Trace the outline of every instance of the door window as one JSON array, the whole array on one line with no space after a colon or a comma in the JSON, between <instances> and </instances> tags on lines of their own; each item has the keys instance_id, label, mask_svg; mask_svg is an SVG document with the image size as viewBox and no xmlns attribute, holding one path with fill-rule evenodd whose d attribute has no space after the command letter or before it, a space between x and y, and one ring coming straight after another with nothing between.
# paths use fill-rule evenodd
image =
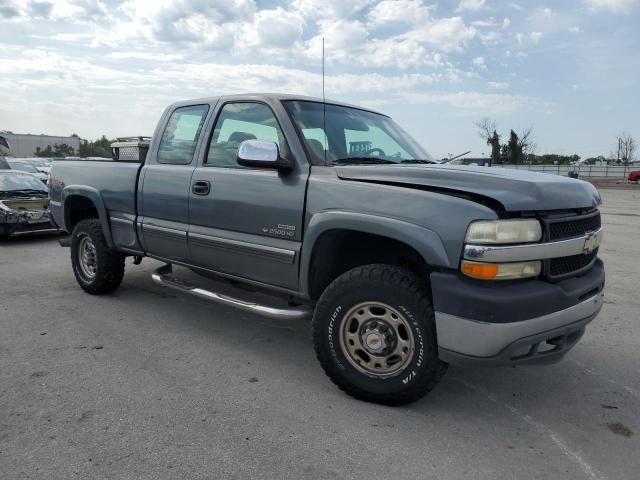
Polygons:
<instances>
[{"instance_id":1,"label":"door window","mask_svg":"<svg viewBox=\"0 0 640 480\"><path fill-rule=\"evenodd\" d=\"M227 103L222 109L217 120L210 143L206 160L206 164L220 166L239 166L237 162L237 153L239 145L245 140L256 139L275 142L281 151L284 143L283 136L275 116L269 107L260 103Z\"/></svg>"},{"instance_id":2,"label":"door window","mask_svg":"<svg viewBox=\"0 0 640 480\"><path fill-rule=\"evenodd\" d=\"M191 163L202 127L209 108L207 105L197 105L177 108L172 114L162 136L159 147L157 159L158 163L175 164L187 164Z\"/></svg>"}]
</instances>

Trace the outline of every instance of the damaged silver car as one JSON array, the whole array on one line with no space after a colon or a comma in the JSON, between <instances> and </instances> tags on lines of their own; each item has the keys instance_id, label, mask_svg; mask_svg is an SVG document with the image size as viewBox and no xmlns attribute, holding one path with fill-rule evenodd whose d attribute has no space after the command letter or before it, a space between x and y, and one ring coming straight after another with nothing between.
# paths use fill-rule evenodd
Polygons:
<instances>
[{"instance_id":1,"label":"damaged silver car","mask_svg":"<svg viewBox=\"0 0 640 480\"><path fill-rule=\"evenodd\" d=\"M12 170L0 170L0 236L10 236L33 233L54 232L58 230L49 222L49 210L48 187L36 177L28 173Z\"/></svg>"}]
</instances>

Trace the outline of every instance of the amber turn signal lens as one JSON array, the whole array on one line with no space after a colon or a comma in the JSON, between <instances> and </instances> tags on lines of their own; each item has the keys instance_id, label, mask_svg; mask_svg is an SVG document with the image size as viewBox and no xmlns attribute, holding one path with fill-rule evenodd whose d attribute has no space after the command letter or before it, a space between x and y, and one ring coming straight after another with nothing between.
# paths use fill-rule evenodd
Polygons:
<instances>
[{"instance_id":1,"label":"amber turn signal lens","mask_svg":"<svg viewBox=\"0 0 640 480\"><path fill-rule=\"evenodd\" d=\"M461 266L461 271L466 275L473 278L487 280L504 280L530 278L540 275L542 265L540 261L521 262L511 263L500 263L496 264L490 263L475 262L463 260Z\"/></svg>"},{"instance_id":2,"label":"amber turn signal lens","mask_svg":"<svg viewBox=\"0 0 640 480\"><path fill-rule=\"evenodd\" d=\"M494 279L497 277L499 270L499 266L495 264L483 263L470 262L464 261L462 265L462 270L464 274L468 276L473 278L484 279Z\"/></svg>"}]
</instances>

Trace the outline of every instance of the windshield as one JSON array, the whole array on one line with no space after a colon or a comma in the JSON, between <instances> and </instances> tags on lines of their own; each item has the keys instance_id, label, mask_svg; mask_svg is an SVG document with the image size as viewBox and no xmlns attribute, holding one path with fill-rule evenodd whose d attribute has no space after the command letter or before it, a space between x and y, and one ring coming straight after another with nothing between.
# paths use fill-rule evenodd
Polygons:
<instances>
[{"instance_id":1,"label":"windshield","mask_svg":"<svg viewBox=\"0 0 640 480\"><path fill-rule=\"evenodd\" d=\"M38 169L32 165L23 163L18 163L12 162L10 163L11 169L28 172L31 173L39 173Z\"/></svg>"},{"instance_id":2,"label":"windshield","mask_svg":"<svg viewBox=\"0 0 640 480\"><path fill-rule=\"evenodd\" d=\"M34 193L41 192L46 194L48 191L46 185L36 177L25 174L13 173L15 174L7 173L0 173L0 192L6 192L22 190L34 190Z\"/></svg>"},{"instance_id":3,"label":"windshield","mask_svg":"<svg viewBox=\"0 0 640 480\"><path fill-rule=\"evenodd\" d=\"M285 101L285 105L302 135L314 165L322 165L348 163L435 163L430 155L412 138L391 119L383 115L358 109L309 101Z\"/></svg>"}]
</instances>

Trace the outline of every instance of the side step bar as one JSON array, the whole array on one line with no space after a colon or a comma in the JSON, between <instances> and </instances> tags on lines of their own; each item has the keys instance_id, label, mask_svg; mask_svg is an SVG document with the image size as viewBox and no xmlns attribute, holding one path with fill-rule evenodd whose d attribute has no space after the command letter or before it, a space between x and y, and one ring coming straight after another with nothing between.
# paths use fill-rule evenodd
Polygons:
<instances>
[{"instance_id":1,"label":"side step bar","mask_svg":"<svg viewBox=\"0 0 640 480\"><path fill-rule=\"evenodd\" d=\"M172 266L168 264L155 270L151 276L153 281L159 285L183 292L210 301L267 317L275 319L288 320L299 320L311 317L313 311L310 307L304 306L283 308L279 308L262 305L252 302L248 302L218 293L210 291L171 276Z\"/></svg>"}]
</instances>

